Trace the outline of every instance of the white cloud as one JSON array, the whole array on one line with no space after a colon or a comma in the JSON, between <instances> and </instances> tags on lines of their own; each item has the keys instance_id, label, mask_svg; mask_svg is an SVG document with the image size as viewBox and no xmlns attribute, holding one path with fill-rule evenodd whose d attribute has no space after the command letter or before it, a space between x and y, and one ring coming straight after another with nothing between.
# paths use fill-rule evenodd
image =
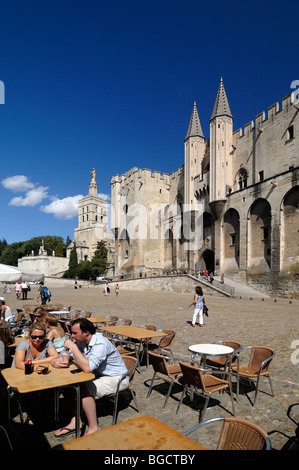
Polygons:
<instances>
[{"instance_id":1,"label":"white cloud","mask_svg":"<svg viewBox=\"0 0 299 470\"><path fill-rule=\"evenodd\" d=\"M71 219L78 215L78 201L84 197L83 195L76 195L78 196L67 197L63 199L54 198L50 204L42 207L41 208L42 211L49 214L53 214L56 218Z\"/></svg>"},{"instance_id":2,"label":"white cloud","mask_svg":"<svg viewBox=\"0 0 299 470\"><path fill-rule=\"evenodd\" d=\"M19 196L12 199L9 204L11 206L22 206L20 207L30 206L32 207L42 202L42 200L48 196L48 195L47 191L48 187L44 187L40 186L40 187L35 188L28 191L27 192L25 197Z\"/></svg>"},{"instance_id":3,"label":"white cloud","mask_svg":"<svg viewBox=\"0 0 299 470\"><path fill-rule=\"evenodd\" d=\"M9 177L2 180L1 182L4 187L5 188L10 190L14 192L22 192L27 191L34 188L35 185L31 182L28 179L25 175L14 175L16 176Z\"/></svg>"},{"instance_id":4,"label":"white cloud","mask_svg":"<svg viewBox=\"0 0 299 470\"><path fill-rule=\"evenodd\" d=\"M99 196L106 201L110 201L110 195L105 194L103 193L99 193Z\"/></svg>"},{"instance_id":5,"label":"white cloud","mask_svg":"<svg viewBox=\"0 0 299 470\"><path fill-rule=\"evenodd\" d=\"M9 205L19 207L33 207L41 203L46 197L52 201L47 205L40 206L40 210L45 213L54 215L55 218L62 219L71 219L78 216L78 201L84 197L83 195L70 196L62 199L48 195L48 187L44 187L30 181L26 175L16 175L11 177L6 178L1 181L3 187L14 192L25 192L26 194L22 196L17 196L11 199ZM102 193L98 195L106 201L110 201L110 196Z\"/></svg>"}]
</instances>

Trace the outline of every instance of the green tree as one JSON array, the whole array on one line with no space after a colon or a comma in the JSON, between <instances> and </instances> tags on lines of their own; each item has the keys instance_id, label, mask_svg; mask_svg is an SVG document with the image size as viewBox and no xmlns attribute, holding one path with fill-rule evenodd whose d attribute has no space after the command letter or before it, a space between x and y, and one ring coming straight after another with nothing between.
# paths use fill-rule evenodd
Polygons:
<instances>
[{"instance_id":1,"label":"green tree","mask_svg":"<svg viewBox=\"0 0 299 470\"><path fill-rule=\"evenodd\" d=\"M6 246L3 251L0 258L0 263L15 266L19 265L18 264L18 259L23 256L23 242L16 242L18 243L13 243Z\"/></svg>"},{"instance_id":2,"label":"green tree","mask_svg":"<svg viewBox=\"0 0 299 470\"><path fill-rule=\"evenodd\" d=\"M64 277L73 278L77 277L78 260L76 247L76 243L74 243L74 245L72 249L70 254L68 270L64 273Z\"/></svg>"},{"instance_id":3,"label":"green tree","mask_svg":"<svg viewBox=\"0 0 299 470\"><path fill-rule=\"evenodd\" d=\"M1 241L0 239L0 256L1 256L3 251L7 246L7 242L5 238L4 237Z\"/></svg>"},{"instance_id":4,"label":"green tree","mask_svg":"<svg viewBox=\"0 0 299 470\"><path fill-rule=\"evenodd\" d=\"M77 267L76 272L76 276L81 279L94 279L98 276L105 273L108 267L108 261L107 257L108 251L106 247L105 242L102 241L97 243L97 248L94 253L93 257L91 261L85 261L81 263ZM65 274L65 276L70 277L75 277L69 275L69 270Z\"/></svg>"},{"instance_id":5,"label":"green tree","mask_svg":"<svg viewBox=\"0 0 299 470\"><path fill-rule=\"evenodd\" d=\"M46 251L50 254L52 254L53 250L55 252L55 256L65 256L66 254L66 246L67 246L62 237L58 236L48 236L44 237L44 244Z\"/></svg>"},{"instance_id":6,"label":"green tree","mask_svg":"<svg viewBox=\"0 0 299 470\"><path fill-rule=\"evenodd\" d=\"M93 258L94 259L99 259L108 261L107 260L108 250L104 241L101 241L97 243L97 247L94 253Z\"/></svg>"},{"instance_id":7,"label":"green tree","mask_svg":"<svg viewBox=\"0 0 299 470\"><path fill-rule=\"evenodd\" d=\"M91 263L91 261L85 261L81 263L80 263L76 271L77 275L78 278L83 279L89 280L90 279L94 279L94 275Z\"/></svg>"},{"instance_id":8,"label":"green tree","mask_svg":"<svg viewBox=\"0 0 299 470\"><path fill-rule=\"evenodd\" d=\"M62 237L56 236L37 236L39 237L34 237L29 240L13 243L8 245L5 239L0 240L0 263L13 265L14 266L18 266L18 259L24 256L31 255L32 251L36 255L38 254L40 246L42 245L42 240L44 240L44 247L50 256L54 250L56 256L66 256L66 246L67 246Z\"/></svg>"},{"instance_id":9,"label":"green tree","mask_svg":"<svg viewBox=\"0 0 299 470\"><path fill-rule=\"evenodd\" d=\"M37 255L42 242L42 238L40 237L34 237L27 241L23 242L24 247L24 251L23 256L31 255L32 251L35 255Z\"/></svg>"},{"instance_id":10,"label":"green tree","mask_svg":"<svg viewBox=\"0 0 299 470\"><path fill-rule=\"evenodd\" d=\"M97 243L97 248L94 253L93 257L91 261L93 273L93 277L94 279L98 276L105 273L108 267L108 257L107 259L108 251L106 245L104 241L102 241Z\"/></svg>"}]
</instances>

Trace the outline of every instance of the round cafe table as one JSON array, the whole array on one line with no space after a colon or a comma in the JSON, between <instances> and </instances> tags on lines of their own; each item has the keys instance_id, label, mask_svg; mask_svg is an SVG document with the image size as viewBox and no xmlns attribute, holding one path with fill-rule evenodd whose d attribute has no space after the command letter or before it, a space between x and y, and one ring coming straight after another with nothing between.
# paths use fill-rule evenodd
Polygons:
<instances>
[{"instance_id":1,"label":"round cafe table","mask_svg":"<svg viewBox=\"0 0 299 470\"><path fill-rule=\"evenodd\" d=\"M61 310L57 311L49 311L48 313L52 315L56 315L57 317L57 319L61 319L63 316L67 316L70 312L67 310Z\"/></svg>"},{"instance_id":2,"label":"round cafe table","mask_svg":"<svg viewBox=\"0 0 299 470\"><path fill-rule=\"evenodd\" d=\"M199 355L202 356L203 364L203 368L207 367L206 366L206 357L209 356L227 356L233 353L234 349L228 346L226 346L222 344L211 343L207 343L205 344L196 344L192 345L188 348L191 353L191 360L193 360L195 356Z\"/></svg>"}]
</instances>

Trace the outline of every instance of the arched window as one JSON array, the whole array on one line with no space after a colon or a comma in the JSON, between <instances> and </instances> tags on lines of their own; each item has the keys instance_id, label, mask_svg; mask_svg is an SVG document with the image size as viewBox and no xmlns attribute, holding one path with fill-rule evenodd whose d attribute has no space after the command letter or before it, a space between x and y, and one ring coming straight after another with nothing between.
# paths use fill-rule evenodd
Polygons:
<instances>
[{"instance_id":1,"label":"arched window","mask_svg":"<svg viewBox=\"0 0 299 470\"><path fill-rule=\"evenodd\" d=\"M241 190L245 188L247 188L248 173L246 169L245 168L241 168L238 174L238 184L239 190Z\"/></svg>"}]
</instances>

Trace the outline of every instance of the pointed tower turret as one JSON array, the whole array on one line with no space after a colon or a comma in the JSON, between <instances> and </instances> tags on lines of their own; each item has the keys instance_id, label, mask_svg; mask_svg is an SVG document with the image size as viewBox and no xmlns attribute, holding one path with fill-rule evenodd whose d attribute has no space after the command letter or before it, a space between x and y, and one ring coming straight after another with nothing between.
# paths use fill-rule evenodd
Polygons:
<instances>
[{"instance_id":1,"label":"pointed tower turret","mask_svg":"<svg viewBox=\"0 0 299 470\"><path fill-rule=\"evenodd\" d=\"M210 205L216 218L220 215L221 209L226 200L227 193L232 186L233 179L232 156L232 145L233 119L226 93L224 86L222 76L221 78L213 111L210 121L210 186L209 190L210 198Z\"/></svg>"},{"instance_id":2,"label":"pointed tower turret","mask_svg":"<svg viewBox=\"0 0 299 470\"><path fill-rule=\"evenodd\" d=\"M220 83L213 111L211 118L211 120L216 117L223 116L227 116L232 118L232 116L226 93L223 82L223 78L221 77Z\"/></svg>"},{"instance_id":3,"label":"pointed tower turret","mask_svg":"<svg viewBox=\"0 0 299 470\"><path fill-rule=\"evenodd\" d=\"M196 101L194 101L193 111L192 112L185 140L190 137L198 136L204 138L204 135L202 130L197 108L196 103Z\"/></svg>"},{"instance_id":4,"label":"pointed tower turret","mask_svg":"<svg viewBox=\"0 0 299 470\"><path fill-rule=\"evenodd\" d=\"M185 153L184 176L184 204L192 205L196 202L194 199L194 178L201 173L201 163L204 156L205 145L205 141L198 112L197 109L196 102L194 102L193 108L185 140Z\"/></svg>"}]
</instances>

